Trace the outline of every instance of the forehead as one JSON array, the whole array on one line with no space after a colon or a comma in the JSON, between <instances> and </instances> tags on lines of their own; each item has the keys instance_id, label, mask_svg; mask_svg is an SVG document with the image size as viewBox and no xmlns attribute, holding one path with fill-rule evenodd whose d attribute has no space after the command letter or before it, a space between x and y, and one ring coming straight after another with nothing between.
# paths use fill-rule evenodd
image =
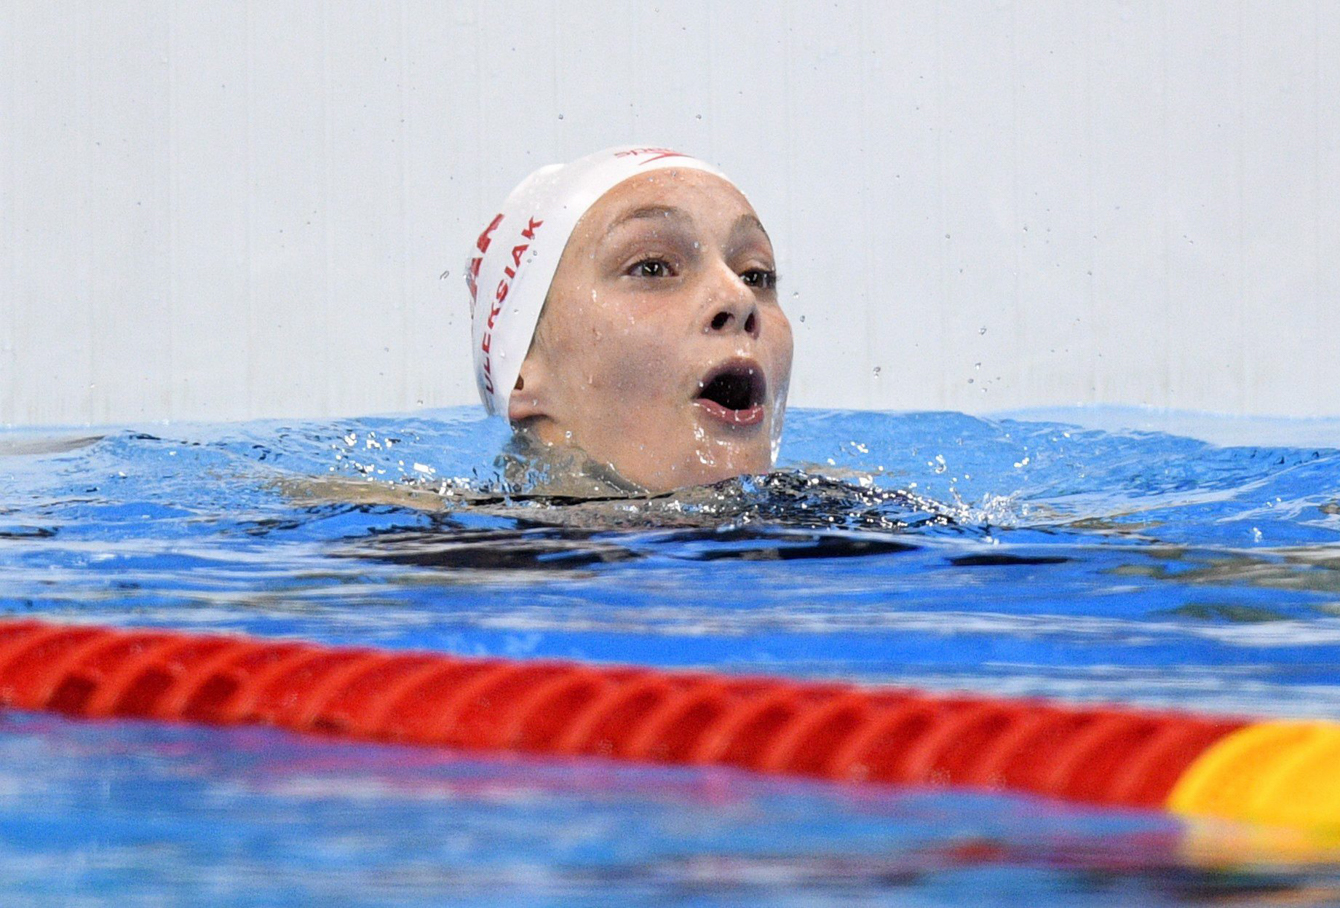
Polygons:
<instances>
[{"instance_id":1,"label":"forehead","mask_svg":"<svg viewBox=\"0 0 1340 908\"><path fill-rule=\"evenodd\" d=\"M603 194L581 218L577 233L600 235L629 215L639 211L658 208L677 209L703 229L718 223L732 224L743 214L754 215L754 210L742 193L730 182L707 172L687 169L667 168L628 178Z\"/></svg>"}]
</instances>

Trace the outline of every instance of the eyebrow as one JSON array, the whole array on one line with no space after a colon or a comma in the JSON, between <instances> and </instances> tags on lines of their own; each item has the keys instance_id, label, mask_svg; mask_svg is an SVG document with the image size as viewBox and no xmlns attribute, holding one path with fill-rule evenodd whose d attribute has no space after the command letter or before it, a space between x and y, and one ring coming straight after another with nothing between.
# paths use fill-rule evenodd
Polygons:
<instances>
[{"instance_id":1,"label":"eyebrow","mask_svg":"<svg viewBox=\"0 0 1340 908\"><path fill-rule=\"evenodd\" d=\"M630 221L642 219L646 220L669 219L684 222L692 222L691 216L684 210L674 206L653 205L640 207L629 212L619 218L608 228L612 230Z\"/></svg>"},{"instance_id":2,"label":"eyebrow","mask_svg":"<svg viewBox=\"0 0 1340 908\"><path fill-rule=\"evenodd\" d=\"M771 239L758 217L750 213L743 213L736 221L732 229L732 234L739 234L749 227L757 228L771 244Z\"/></svg>"},{"instance_id":3,"label":"eyebrow","mask_svg":"<svg viewBox=\"0 0 1340 908\"><path fill-rule=\"evenodd\" d=\"M650 205L637 208L618 218L608 229L608 233L634 220L651 220L668 219L682 223L693 224L692 215L682 209L674 206ZM756 215L746 212L739 216L732 227L731 234L736 236L750 228L758 229L771 244L771 238Z\"/></svg>"}]
</instances>

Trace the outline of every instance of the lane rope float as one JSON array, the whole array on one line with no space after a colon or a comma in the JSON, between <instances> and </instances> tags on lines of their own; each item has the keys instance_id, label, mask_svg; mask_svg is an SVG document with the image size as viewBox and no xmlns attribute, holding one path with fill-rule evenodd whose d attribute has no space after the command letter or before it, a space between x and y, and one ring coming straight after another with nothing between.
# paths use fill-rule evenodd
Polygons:
<instances>
[{"instance_id":1,"label":"lane rope float","mask_svg":"<svg viewBox=\"0 0 1340 908\"><path fill-rule=\"evenodd\" d=\"M92 718L133 718L221 725L254 724L356 739L480 750L587 756L694 765L718 765L843 781L972 787L1035 794L1100 805L1169 809L1185 815L1213 816L1327 831L1340 831L1340 724L1325 722L1265 722L1119 707L1094 707L781 679L554 661L475 658L157 630L128 630L27 620L0 620L0 707Z\"/></svg>"}]
</instances>

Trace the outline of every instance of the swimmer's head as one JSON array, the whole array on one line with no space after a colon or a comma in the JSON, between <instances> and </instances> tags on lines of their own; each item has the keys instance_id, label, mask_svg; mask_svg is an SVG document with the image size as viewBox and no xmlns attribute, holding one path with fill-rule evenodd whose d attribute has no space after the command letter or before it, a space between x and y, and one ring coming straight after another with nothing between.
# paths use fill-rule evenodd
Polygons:
<instances>
[{"instance_id":1,"label":"swimmer's head","mask_svg":"<svg viewBox=\"0 0 1340 908\"><path fill-rule=\"evenodd\" d=\"M791 365L792 341L789 323L778 305L775 262L770 240L745 196L712 166L666 149L623 147L599 152L568 165L541 168L518 187L478 239L466 272L471 287L475 373L485 406L548 443L576 447L648 490L660 491L769 469L776 455Z\"/></svg>"}]
</instances>

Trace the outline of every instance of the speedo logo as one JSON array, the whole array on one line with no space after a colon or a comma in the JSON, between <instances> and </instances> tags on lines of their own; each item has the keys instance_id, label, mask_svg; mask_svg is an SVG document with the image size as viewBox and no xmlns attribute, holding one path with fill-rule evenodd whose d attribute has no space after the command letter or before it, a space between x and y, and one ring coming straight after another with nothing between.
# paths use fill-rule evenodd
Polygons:
<instances>
[{"instance_id":1,"label":"speedo logo","mask_svg":"<svg viewBox=\"0 0 1340 908\"><path fill-rule=\"evenodd\" d=\"M632 156L655 155L646 160L637 162L639 167L657 160L674 157L689 157L683 153L667 148L637 148L614 153L614 157L619 158Z\"/></svg>"}]
</instances>

